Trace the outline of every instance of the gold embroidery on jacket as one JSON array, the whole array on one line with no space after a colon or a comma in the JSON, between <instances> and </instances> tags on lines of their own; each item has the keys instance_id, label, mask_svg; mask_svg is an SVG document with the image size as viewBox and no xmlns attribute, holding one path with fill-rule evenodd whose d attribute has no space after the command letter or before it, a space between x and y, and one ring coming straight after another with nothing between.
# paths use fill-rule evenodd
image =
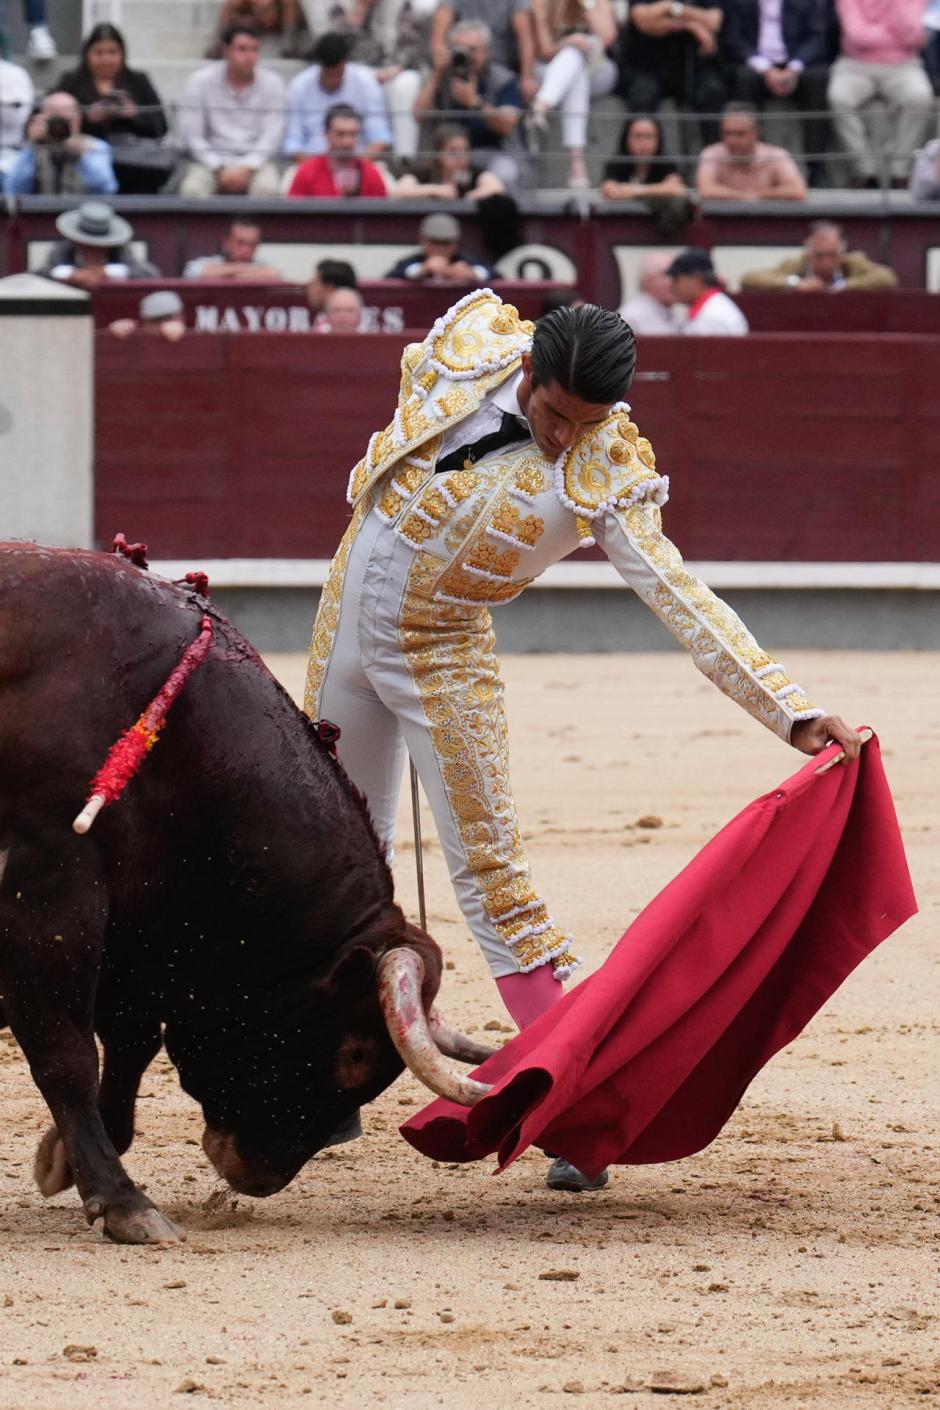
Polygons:
<instances>
[{"instance_id":1,"label":"gold embroidery on jacket","mask_svg":"<svg viewBox=\"0 0 940 1410\"><path fill-rule=\"evenodd\" d=\"M304 698L304 711L314 721L318 716L319 697L326 668L332 654L339 618L345 571L354 540L369 507L368 500L363 500L354 513L332 561L329 573L323 588L313 628L307 670Z\"/></svg>"}]
</instances>

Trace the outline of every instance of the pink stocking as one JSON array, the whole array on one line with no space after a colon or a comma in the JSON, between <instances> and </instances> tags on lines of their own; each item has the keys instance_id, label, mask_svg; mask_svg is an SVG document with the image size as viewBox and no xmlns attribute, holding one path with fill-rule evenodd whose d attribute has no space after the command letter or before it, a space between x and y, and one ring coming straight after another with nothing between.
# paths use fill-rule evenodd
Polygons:
<instances>
[{"instance_id":1,"label":"pink stocking","mask_svg":"<svg viewBox=\"0 0 940 1410\"><path fill-rule=\"evenodd\" d=\"M563 997L563 985L553 978L552 965L544 965L526 973L519 972L495 979L503 1003L518 1026L522 1030L549 1009Z\"/></svg>"}]
</instances>

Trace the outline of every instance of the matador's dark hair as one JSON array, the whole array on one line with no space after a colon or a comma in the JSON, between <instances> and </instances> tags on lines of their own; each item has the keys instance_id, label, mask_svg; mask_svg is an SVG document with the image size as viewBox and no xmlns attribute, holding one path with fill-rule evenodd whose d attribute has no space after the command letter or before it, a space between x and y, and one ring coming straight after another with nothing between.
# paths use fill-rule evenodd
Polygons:
<instances>
[{"instance_id":1,"label":"matador's dark hair","mask_svg":"<svg viewBox=\"0 0 940 1410\"><path fill-rule=\"evenodd\" d=\"M555 383L565 391L589 403L614 403L625 395L631 383L636 363L636 341L632 330L617 313L589 304L556 309L537 320L531 354L533 387Z\"/></svg>"}]
</instances>

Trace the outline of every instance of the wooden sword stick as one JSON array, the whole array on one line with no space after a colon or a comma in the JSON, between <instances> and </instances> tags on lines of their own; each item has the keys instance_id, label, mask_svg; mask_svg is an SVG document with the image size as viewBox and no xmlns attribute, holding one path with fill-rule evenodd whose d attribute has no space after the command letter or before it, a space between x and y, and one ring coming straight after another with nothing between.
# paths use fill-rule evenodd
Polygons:
<instances>
[{"instance_id":1,"label":"wooden sword stick","mask_svg":"<svg viewBox=\"0 0 940 1410\"><path fill-rule=\"evenodd\" d=\"M840 763L845 759L845 752L841 749L837 754L818 767L814 772L818 775L824 773ZM859 732L860 743L864 744L870 740L873 736L873 731L867 727Z\"/></svg>"},{"instance_id":2,"label":"wooden sword stick","mask_svg":"<svg viewBox=\"0 0 940 1410\"><path fill-rule=\"evenodd\" d=\"M421 828L418 777L413 760L409 758L414 838L415 846L416 870L418 895L419 923L422 930L426 930L426 905L424 881L422 836Z\"/></svg>"}]
</instances>

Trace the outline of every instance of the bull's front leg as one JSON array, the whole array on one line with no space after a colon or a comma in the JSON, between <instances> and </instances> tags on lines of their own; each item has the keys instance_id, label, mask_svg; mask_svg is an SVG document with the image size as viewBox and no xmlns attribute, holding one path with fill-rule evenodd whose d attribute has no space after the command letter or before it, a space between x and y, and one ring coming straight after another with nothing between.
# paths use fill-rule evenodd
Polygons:
<instances>
[{"instance_id":1,"label":"bull's front leg","mask_svg":"<svg viewBox=\"0 0 940 1410\"><path fill-rule=\"evenodd\" d=\"M143 1012L128 998L119 1004L117 1013L102 1018L100 993L96 1010L96 1028L103 1046L103 1066L98 1091L98 1107L106 1134L118 1155L124 1154L133 1142L136 1100L142 1075L163 1044L159 1021ZM34 1167L35 1180L44 1195L49 1198L74 1184L74 1175L65 1152L64 1144L56 1126L52 1126L43 1136L38 1147Z\"/></svg>"},{"instance_id":2,"label":"bull's front leg","mask_svg":"<svg viewBox=\"0 0 940 1410\"><path fill-rule=\"evenodd\" d=\"M45 848L41 857L24 848L11 850L0 890L0 989L9 1024L28 1061L31 1073L53 1116L62 1148L62 1158L73 1173L89 1224L103 1217L106 1235L119 1242L146 1243L177 1241L181 1233L130 1180L106 1131L98 1103L98 1063L93 1031L94 1006L107 913L106 890L95 870L93 852L85 846L82 855L67 847L51 870Z\"/></svg>"}]
</instances>

